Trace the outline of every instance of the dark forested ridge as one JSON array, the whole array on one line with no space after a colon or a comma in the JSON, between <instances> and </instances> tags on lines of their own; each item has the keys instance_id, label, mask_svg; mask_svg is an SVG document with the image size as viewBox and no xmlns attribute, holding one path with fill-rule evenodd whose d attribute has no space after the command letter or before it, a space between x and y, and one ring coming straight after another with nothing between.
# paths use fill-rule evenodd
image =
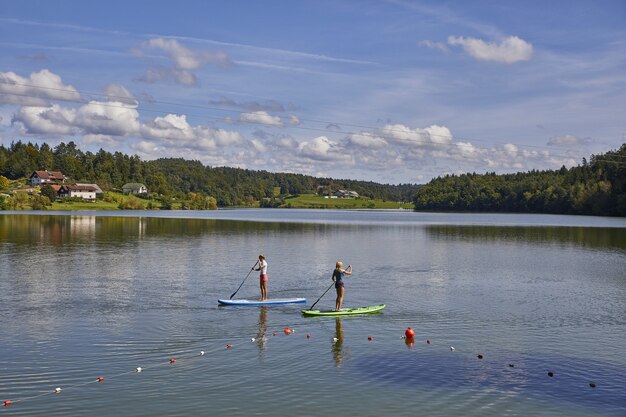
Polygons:
<instances>
[{"instance_id":1,"label":"dark forested ridge","mask_svg":"<svg viewBox=\"0 0 626 417\"><path fill-rule=\"evenodd\" d=\"M291 194L314 193L321 185L331 190L344 189L353 190L366 197L391 201L411 201L420 185L415 184L395 185L380 184L375 182L319 178L299 174L275 173L234 168L205 166L199 161L169 158L143 162L137 155L130 156L119 152L111 153L101 149L95 153L81 151L74 142L62 143L52 149L47 143L41 145L16 141L8 147L0 146L0 174L10 179L16 179L30 176L36 170L49 170L60 171L74 182L96 183L105 191L121 188L125 183L134 182L144 183L151 194L184 198L189 192L215 197L219 206L248 205L266 198L271 198L278 194Z\"/></svg>"},{"instance_id":2,"label":"dark forested ridge","mask_svg":"<svg viewBox=\"0 0 626 417\"><path fill-rule=\"evenodd\" d=\"M592 155L588 163L584 158L581 165L567 169L563 167L559 170L537 171L503 175L495 175L495 173L477 174L451 175L434 179L419 189L414 199L416 210L451 211L502 212L550 213L613 216L626 216L626 143L618 151L611 151L601 155Z\"/></svg>"}]
</instances>

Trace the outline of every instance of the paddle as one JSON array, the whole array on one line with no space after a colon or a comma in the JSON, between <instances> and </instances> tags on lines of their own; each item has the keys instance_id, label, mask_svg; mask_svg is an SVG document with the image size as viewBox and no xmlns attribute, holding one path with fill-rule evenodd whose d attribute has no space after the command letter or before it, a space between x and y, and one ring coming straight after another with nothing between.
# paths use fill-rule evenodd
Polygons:
<instances>
[{"instance_id":1,"label":"paddle","mask_svg":"<svg viewBox=\"0 0 626 417\"><path fill-rule=\"evenodd\" d=\"M257 265L259 261L257 260L246 276L245 278L237 289L230 297L230 299L232 299L240 289L243 285L249 276L252 271L253 271L255 266Z\"/></svg>"},{"instance_id":2,"label":"paddle","mask_svg":"<svg viewBox=\"0 0 626 417\"><path fill-rule=\"evenodd\" d=\"M334 280L329 287L326 290L317 300L309 309L310 310L314 309L313 308L321 299L333 286L335 284Z\"/></svg>"}]
</instances>

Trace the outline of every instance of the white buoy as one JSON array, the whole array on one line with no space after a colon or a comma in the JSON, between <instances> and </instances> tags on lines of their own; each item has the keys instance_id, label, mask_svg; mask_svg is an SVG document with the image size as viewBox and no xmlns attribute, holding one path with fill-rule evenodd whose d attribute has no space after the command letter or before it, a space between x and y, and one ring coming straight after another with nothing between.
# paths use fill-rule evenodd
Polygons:
<instances>
[{"instance_id":1,"label":"white buoy","mask_svg":"<svg viewBox=\"0 0 626 417\"><path fill-rule=\"evenodd\" d=\"M450 351L455 351L455 348L451 346L450 349Z\"/></svg>"},{"instance_id":2,"label":"white buoy","mask_svg":"<svg viewBox=\"0 0 626 417\"><path fill-rule=\"evenodd\" d=\"M205 352L204 351L200 351L200 356L204 356L205 354Z\"/></svg>"},{"instance_id":3,"label":"white buoy","mask_svg":"<svg viewBox=\"0 0 626 417\"><path fill-rule=\"evenodd\" d=\"M251 338L251 341L254 342L257 340L255 338Z\"/></svg>"},{"instance_id":4,"label":"white buoy","mask_svg":"<svg viewBox=\"0 0 626 417\"><path fill-rule=\"evenodd\" d=\"M137 367L136 370L137 374L138 373L142 372L142 368L141 367Z\"/></svg>"},{"instance_id":5,"label":"white buoy","mask_svg":"<svg viewBox=\"0 0 626 417\"><path fill-rule=\"evenodd\" d=\"M336 343L338 340L338 338L334 337L333 339L334 340L332 341Z\"/></svg>"},{"instance_id":6,"label":"white buoy","mask_svg":"<svg viewBox=\"0 0 626 417\"><path fill-rule=\"evenodd\" d=\"M58 388L55 388L55 393L59 394L60 392L61 394L62 389L60 387L56 387Z\"/></svg>"}]
</instances>

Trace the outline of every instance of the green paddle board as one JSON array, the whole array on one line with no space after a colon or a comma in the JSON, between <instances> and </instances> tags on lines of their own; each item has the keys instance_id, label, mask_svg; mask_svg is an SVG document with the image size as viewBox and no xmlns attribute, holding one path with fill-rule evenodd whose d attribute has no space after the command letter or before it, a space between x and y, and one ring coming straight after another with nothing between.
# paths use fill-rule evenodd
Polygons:
<instances>
[{"instance_id":1,"label":"green paddle board","mask_svg":"<svg viewBox=\"0 0 626 417\"><path fill-rule=\"evenodd\" d=\"M302 314L305 316L337 316L352 315L374 313L379 311L385 308L385 304L380 304L380 305L360 307L341 309L340 311L330 310L302 310Z\"/></svg>"}]
</instances>

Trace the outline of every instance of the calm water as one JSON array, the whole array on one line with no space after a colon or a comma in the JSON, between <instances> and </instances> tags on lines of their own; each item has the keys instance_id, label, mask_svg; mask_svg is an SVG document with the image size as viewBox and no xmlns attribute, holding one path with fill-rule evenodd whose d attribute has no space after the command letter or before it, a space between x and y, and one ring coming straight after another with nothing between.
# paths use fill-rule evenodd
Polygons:
<instances>
[{"instance_id":1,"label":"calm water","mask_svg":"<svg viewBox=\"0 0 626 417\"><path fill-rule=\"evenodd\" d=\"M195 416L219 414L233 416L625 416L626 407L626 220L575 216L501 215L285 210L227 210L215 212L111 212L0 214L0 402L12 400L11 407L0 407L0 416L116 415L123 416ZM356 274L347 278L345 307L386 303L382 314L347 318L302 318L301 305L268 307L217 307L217 298L228 298L243 280L260 252L268 256L270 297L307 297L309 306L328 288L335 260L353 264ZM251 275L236 297L258 297L258 277ZM415 345L409 348L401 337L409 325L416 331ZM333 289L317 305L325 309L334 305ZM291 336L283 333L285 326L296 330Z\"/></svg>"}]
</instances>

